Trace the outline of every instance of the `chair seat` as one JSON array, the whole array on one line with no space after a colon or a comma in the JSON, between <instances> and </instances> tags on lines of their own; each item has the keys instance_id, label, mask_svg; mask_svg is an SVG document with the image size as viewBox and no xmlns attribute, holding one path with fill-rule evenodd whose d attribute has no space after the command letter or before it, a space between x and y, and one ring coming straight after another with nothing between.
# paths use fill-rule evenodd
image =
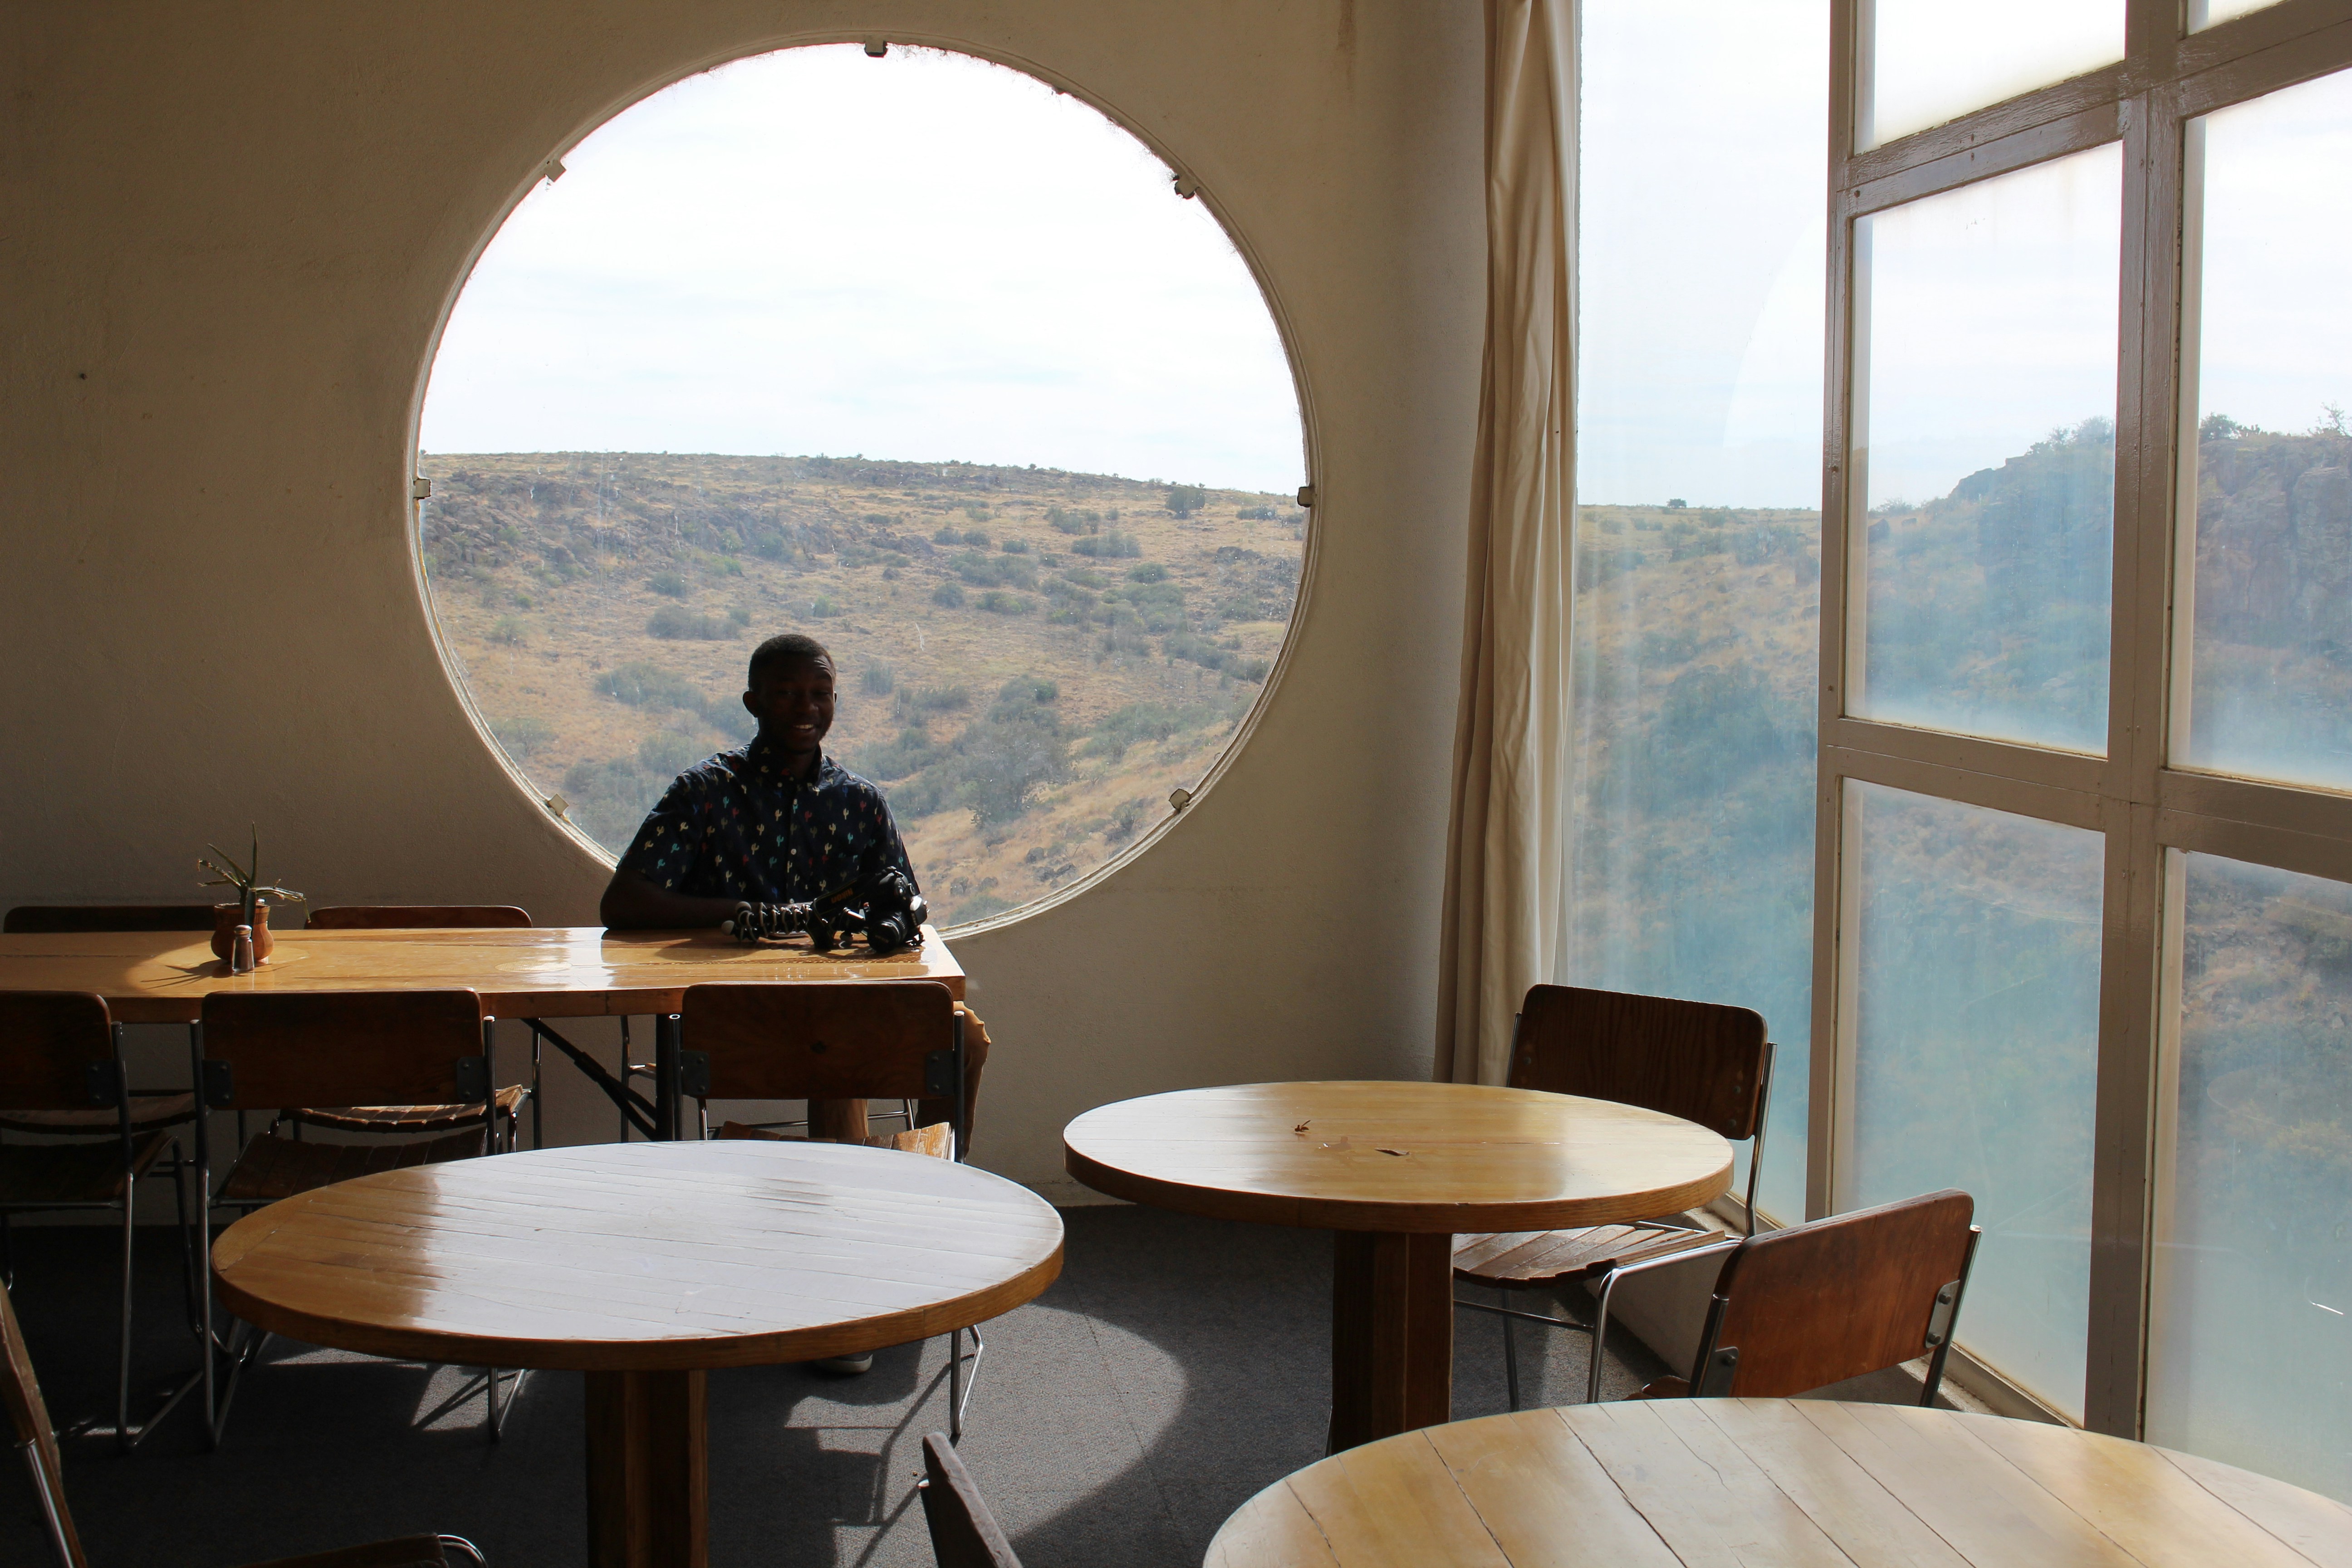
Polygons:
<instances>
[{"instance_id":1,"label":"chair seat","mask_svg":"<svg viewBox=\"0 0 2352 1568\"><path fill-rule=\"evenodd\" d=\"M300 1142L263 1132L251 1140L224 1184L216 1201L228 1205L269 1203L362 1175L475 1157L482 1153L481 1137L478 1130L416 1142L350 1144Z\"/></svg>"},{"instance_id":2,"label":"chair seat","mask_svg":"<svg viewBox=\"0 0 2352 1568\"><path fill-rule=\"evenodd\" d=\"M420 1536L251 1564L249 1568L448 1568L447 1559L438 1536Z\"/></svg>"},{"instance_id":3,"label":"chair seat","mask_svg":"<svg viewBox=\"0 0 2352 1568\"><path fill-rule=\"evenodd\" d=\"M1597 1276L1617 1267L1714 1244L1724 1239L1714 1232L1640 1225L1609 1225L1549 1231L1463 1236L1457 1238L1453 1260L1454 1279L1499 1288L1535 1288Z\"/></svg>"},{"instance_id":4,"label":"chair seat","mask_svg":"<svg viewBox=\"0 0 2352 1568\"><path fill-rule=\"evenodd\" d=\"M52 1110L0 1110L0 1130L37 1133L113 1133L118 1127L118 1112L110 1106ZM193 1094L132 1095L130 1104L133 1130L149 1130L194 1121L195 1101Z\"/></svg>"},{"instance_id":5,"label":"chair seat","mask_svg":"<svg viewBox=\"0 0 2352 1568\"><path fill-rule=\"evenodd\" d=\"M481 1111L478 1103L337 1108L331 1109L303 1108L290 1113L295 1120L314 1125L354 1131L393 1132L397 1131L423 1132L448 1131L480 1121ZM517 1085L499 1089L493 1100L499 1116L513 1121L530 1093L527 1087Z\"/></svg>"},{"instance_id":6,"label":"chair seat","mask_svg":"<svg viewBox=\"0 0 2352 1568\"><path fill-rule=\"evenodd\" d=\"M31 1207L51 1205L102 1204L120 1200L124 1188L124 1171L120 1142L115 1138L84 1142L32 1145L0 1144L0 1207ZM143 1175L172 1142L167 1133L150 1132L133 1141L131 1171Z\"/></svg>"},{"instance_id":7,"label":"chair seat","mask_svg":"<svg viewBox=\"0 0 2352 1568\"><path fill-rule=\"evenodd\" d=\"M870 1133L861 1141L865 1146L920 1153L942 1159L953 1159L951 1124L939 1121L924 1127L889 1133ZM742 1139L764 1141L850 1142L845 1139L810 1139L804 1135L786 1133L728 1121L714 1134L717 1139Z\"/></svg>"}]
</instances>

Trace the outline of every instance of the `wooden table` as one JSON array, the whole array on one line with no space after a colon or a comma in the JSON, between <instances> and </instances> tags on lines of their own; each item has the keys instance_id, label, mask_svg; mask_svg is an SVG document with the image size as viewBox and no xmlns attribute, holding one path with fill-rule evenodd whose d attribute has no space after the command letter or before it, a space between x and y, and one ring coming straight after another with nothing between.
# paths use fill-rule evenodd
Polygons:
<instances>
[{"instance_id":1,"label":"wooden table","mask_svg":"<svg viewBox=\"0 0 2352 1568\"><path fill-rule=\"evenodd\" d=\"M238 1221L214 1244L214 1273L223 1301L247 1323L311 1343L455 1364L582 1370L587 1374L587 1505L593 1564L700 1565L708 1559L706 1371L857 1353L975 1325L1037 1296L1060 1272L1063 1226L1052 1206L1023 1187L972 1167L909 1153L850 1146L742 1142L626 1143L522 1152L374 1174L279 1202Z\"/></svg>"},{"instance_id":2,"label":"wooden table","mask_svg":"<svg viewBox=\"0 0 2352 1568\"><path fill-rule=\"evenodd\" d=\"M1259 1493L1227 1520L1206 1554L1211 1568L1655 1568L1740 1563L1831 1568L2028 1568L2046 1564L2206 1568L2345 1568L2352 1563L2352 1509L2297 1488L2202 1458L2066 1427L1911 1406L1759 1399L1628 1402L1512 1413L1405 1434L1313 1464Z\"/></svg>"},{"instance_id":3,"label":"wooden table","mask_svg":"<svg viewBox=\"0 0 2352 1568\"><path fill-rule=\"evenodd\" d=\"M877 979L922 979L944 983L959 1001L964 994L964 974L937 931L927 925L921 948L879 957L862 948L820 955L802 938L785 943L740 944L717 931L609 932L601 928L472 928L297 931L278 935L272 960L249 974L235 975L210 952L210 932L48 933L0 936L0 988L94 992L105 997L118 1022L193 1023L209 993L462 988L475 990L495 1016L538 1019L652 1014L656 1017L656 1098L654 1117L660 1137L676 1136L678 1100L676 1089L677 1015L688 986L709 983L824 983Z\"/></svg>"},{"instance_id":4,"label":"wooden table","mask_svg":"<svg viewBox=\"0 0 2352 1568\"><path fill-rule=\"evenodd\" d=\"M1335 1231L1331 1451L1450 1419L1453 1319L1452 1246L1454 1233L1532 1230L1658 1217L1706 1202L1728 1187L1730 1147L1719 1135L1683 1120L1622 1104L1528 1090L1431 1082L1341 1081L1251 1085L1179 1091L1121 1102L1085 1113L1065 1129L1066 1167L1076 1179L1115 1197L1216 1217Z\"/></svg>"}]
</instances>

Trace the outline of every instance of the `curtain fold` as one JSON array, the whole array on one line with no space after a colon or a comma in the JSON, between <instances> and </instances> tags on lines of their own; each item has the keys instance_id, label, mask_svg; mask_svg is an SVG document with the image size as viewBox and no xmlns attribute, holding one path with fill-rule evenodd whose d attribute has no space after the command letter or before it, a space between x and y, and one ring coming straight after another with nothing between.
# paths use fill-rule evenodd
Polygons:
<instances>
[{"instance_id":1,"label":"curtain fold","mask_svg":"<svg viewBox=\"0 0 2352 1568\"><path fill-rule=\"evenodd\" d=\"M1576 153L1574 0L1486 0L1486 142L1487 302L1478 435L1472 488L1462 690L1454 749L1433 1077L1499 1084L1507 1071L1511 1021L1528 985L1551 979L1565 918L1568 722L1574 407L1573 313Z\"/></svg>"}]
</instances>

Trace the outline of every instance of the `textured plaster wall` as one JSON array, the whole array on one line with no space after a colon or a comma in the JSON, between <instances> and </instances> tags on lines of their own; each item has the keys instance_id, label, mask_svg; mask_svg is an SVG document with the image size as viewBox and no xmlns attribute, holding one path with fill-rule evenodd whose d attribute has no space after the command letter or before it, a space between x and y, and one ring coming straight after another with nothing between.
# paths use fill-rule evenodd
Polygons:
<instances>
[{"instance_id":1,"label":"textured plaster wall","mask_svg":"<svg viewBox=\"0 0 2352 1568\"><path fill-rule=\"evenodd\" d=\"M520 791L450 689L416 589L407 537L415 405L437 327L477 251L546 159L646 92L716 61L783 44L877 36L966 48L1050 77L1114 113L1196 177L1263 270L1304 373L1319 495L1309 590L1285 669L1248 746L1168 833L1122 870L1049 910L955 944L998 1041L976 1147L981 1163L1064 1194L1057 1131L1069 1116L1108 1100L1186 1085L1316 1076L1419 1076L1427 1070L1482 292L1479 10L1466 0L829 0L187 5L11 5L0 13L0 511L8 545L0 586L0 703L8 755L0 805L0 901L187 899L197 847L259 822L272 868L320 900L519 901L544 923L591 923L605 868ZM551 1071L552 1137L610 1137L611 1113L563 1068Z\"/></svg>"}]
</instances>

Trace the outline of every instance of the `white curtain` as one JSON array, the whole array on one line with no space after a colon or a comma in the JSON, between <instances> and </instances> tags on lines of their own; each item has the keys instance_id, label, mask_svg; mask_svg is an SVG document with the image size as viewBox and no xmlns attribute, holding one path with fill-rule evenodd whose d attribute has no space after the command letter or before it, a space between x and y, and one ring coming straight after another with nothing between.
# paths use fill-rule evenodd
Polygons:
<instances>
[{"instance_id":1,"label":"white curtain","mask_svg":"<svg viewBox=\"0 0 2352 1568\"><path fill-rule=\"evenodd\" d=\"M1511 1021L1528 985L1551 979L1564 918L1574 384L1572 327L1576 158L1574 0L1486 0L1486 316L1480 416L1469 521L1469 568L1461 700L1454 752L1434 1077L1499 1084L1507 1074Z\"/></svg>"}]
</instances>

